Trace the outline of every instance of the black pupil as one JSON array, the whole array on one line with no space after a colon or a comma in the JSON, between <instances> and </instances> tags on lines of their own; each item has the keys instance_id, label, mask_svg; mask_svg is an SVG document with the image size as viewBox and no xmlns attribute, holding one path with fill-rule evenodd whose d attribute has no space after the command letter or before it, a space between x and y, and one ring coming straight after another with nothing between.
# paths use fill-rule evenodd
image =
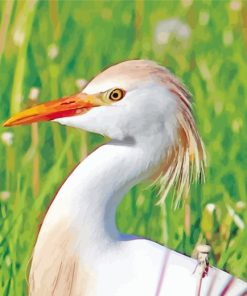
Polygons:
<instances>
[{"instance_id":1,"label":"black pupil","mask_svg":"<svg viewBox=\"0 0 247 296\"><path fill-rule=\"evenodd\" d=\"M118 98L119 97L119 93L117 92L113 92L113 98Z\"/></svg>"}]
</instances>

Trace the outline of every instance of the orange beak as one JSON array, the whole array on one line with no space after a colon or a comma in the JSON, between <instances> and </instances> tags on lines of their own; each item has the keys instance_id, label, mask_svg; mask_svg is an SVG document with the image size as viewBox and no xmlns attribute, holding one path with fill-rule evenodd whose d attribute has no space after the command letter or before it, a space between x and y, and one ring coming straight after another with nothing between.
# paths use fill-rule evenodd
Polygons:
<instances>
[{"instance_id":1,"label":"orange beak","mask_svg":"<svg viewBox=\"0 0 247 296\"><path fill-rule=\"evenodd\" d=\"M82 93L77 94L73 95L59 99L60 100L53 101L38 105L23 111L13 116L4 123L5 128L6 127L18 125L28 124L36 122L52 120L58 118L66 117L71 116L82 114L86 112L93 107L104 105L103 101L101 100L99 96L95 95L90 95Z\"/></svg>"}]
</instances>

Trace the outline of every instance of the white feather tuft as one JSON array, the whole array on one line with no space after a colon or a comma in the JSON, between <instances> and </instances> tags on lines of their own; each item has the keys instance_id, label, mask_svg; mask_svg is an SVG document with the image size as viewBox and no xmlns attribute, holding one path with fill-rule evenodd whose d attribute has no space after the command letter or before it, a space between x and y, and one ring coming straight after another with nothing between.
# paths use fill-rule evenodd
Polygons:
<instances>
[{"instance_id":1,"label":"white feather tuft","mask_svg":"<svg viewBox=\"0 0 247 296\"><path fill-rule=\"evenodd\" d=\"M162 173L158 179L158 183L160 184L160 193L161 197L158 203L163 203L167 195L173 186L174 189L175 206L176 208L183 197L187 197L189 193L190 185L193 181L204 180L204 169L206 162L206 156L204 146L199 134L192 114L190 98L190 94L180 82L170 73L162 82L175 94L179 101L179 110L176 116L178 122L177 137L172 147L167 152L165 156L165 162L163 165Z\"/></svg>"}]
</instances>

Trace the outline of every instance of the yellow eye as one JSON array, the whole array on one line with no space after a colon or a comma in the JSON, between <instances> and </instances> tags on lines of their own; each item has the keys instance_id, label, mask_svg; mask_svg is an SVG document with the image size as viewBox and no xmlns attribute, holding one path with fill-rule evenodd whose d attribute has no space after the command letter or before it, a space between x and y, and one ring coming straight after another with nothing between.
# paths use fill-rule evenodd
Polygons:
<instances>
[{"instance_id":1,"label":"yellow eye","mask_svg":"<svg viewBox=\"0 0 247 296\"><path fill-rule=\"evenodd\" d=\"M114 101L118 101L122 99L124 96L125 95L125 91L121 89L115 89L111 91L110 90L109 96L108 96L110 100Z\"/></svg>"}]
</instances>

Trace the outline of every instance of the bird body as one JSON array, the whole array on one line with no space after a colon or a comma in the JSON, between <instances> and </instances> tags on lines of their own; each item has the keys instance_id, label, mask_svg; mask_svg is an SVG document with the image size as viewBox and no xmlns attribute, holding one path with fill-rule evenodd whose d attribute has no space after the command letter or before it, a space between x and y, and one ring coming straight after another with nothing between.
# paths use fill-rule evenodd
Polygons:
<instances>
[{"instance_id":1,"label":"bird body","mask_svg":"<svg viewBox=\"0 0 247 296\"><path fill-rule=\"evenodd\" d=\"M198 283L198 272L192 272L196 269L197 261L175 252L154 242L141 238L119 233L115 223L116 208L125 194L137 183L158 173L163 173L164 197L172 184L176 184L179 195L187 194L193 168L196 176L203 170L204 150L193 119L188 94L182 84L165 69L152 62L139 60L121 63L106 70L94 78L80 94L64 98L59 101L44 104L22 112L6 122L7 126L45 120L54 120L60 123L108 136L112 139L109 143L100 147L79 164L60 189L49 209L42 225L34 250L30 274L30 295L36 296L45 295L107 296L140 295L144 296L159 295L196 295ZM208 295L209 289L215 295L224 288L231 276L226 273L210 268L201 288L202 295ZM242 289L245 285L240 281L236 281L236 289Z\"/></svg>"},{"instance_id":2,"label":"bird body","mask_svg":"<svg viewBox=\"0 0 247 296\"><path fill-rule=\"evenodd\" d=\"M82 162L69 177L59 191L46 216L35 247L30 275L30 294L35 296L48 295L80 295L93 296L112 295L116 296L133 295L141 295L146 296L155 295L195 295L198 278L197 273L193 274L196 267L197 261L170 250L154 242L145 239L119 233L115 225L115 214L116 208L122 197L134 184L147 177L142 171L151 164L146 162L150 157L142 150L132 147L128 142L123 146L118 143L112 142L101 147ZM217 271L210 268L209 275L205 278L203 288L204 293L200 295L205 295ZM220 292L231 278L227 273L224 273L223 281L221 276L217 288ZM159 294L157 294L161 275L165 266L165 273ZM137 173L141 174L139 178L134 179ZM157 153L154 146L153 153ZM111 183L114 178L114 187Z\"/></svg>"}]
</instances>

